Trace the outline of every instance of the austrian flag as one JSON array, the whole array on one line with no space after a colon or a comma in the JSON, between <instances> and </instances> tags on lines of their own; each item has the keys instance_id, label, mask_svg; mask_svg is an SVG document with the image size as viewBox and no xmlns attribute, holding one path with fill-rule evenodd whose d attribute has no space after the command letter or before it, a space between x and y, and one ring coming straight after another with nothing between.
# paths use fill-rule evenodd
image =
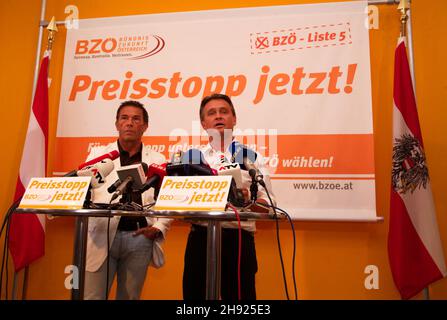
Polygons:
<instances>
[{"instance_id":1,"label":"austrian flag","mask_svg":"<svg viewBox=\"0 0 447 320\"><path fill-rule=\"evenodd\" d=\"M22 156L14 200L17 201L24 193L27 186L32 177L45 177L46 173L48 142L48 116L49 112L48 99L48 70L50 58L50 52L45 52L40 68L34 98L31 109L27 133ZM14 213L11 218L9 241L9 248L14 262L15 272L19 271L44 255L45 247L45 218L43 215L29 214L22 214Z\"/></svg>"},{"instance_id":2,"label":"austrian flag","mask_svg":"<svg viewBox=\"0 0 447 320\"><path fill-rule=\"evenodd\" d=\"M392 181L390 204L390 219L388 239L388 250L390 265L395 284L403 299L409 299L433 282L447 276L444 257L437 223L435 210L421 132L405 45L405 38L401 37L395 52L393 125L393 148Z\"/></svg>"}]
</instances>

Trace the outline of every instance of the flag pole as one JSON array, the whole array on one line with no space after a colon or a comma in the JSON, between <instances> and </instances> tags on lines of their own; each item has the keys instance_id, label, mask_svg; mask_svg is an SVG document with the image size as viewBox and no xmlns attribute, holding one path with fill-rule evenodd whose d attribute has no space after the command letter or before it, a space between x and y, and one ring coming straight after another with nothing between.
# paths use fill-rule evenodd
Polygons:
<instances>
[{"instance_id":1,"label":"flag pole","mask_svg":"<svg viewBox=\"0 0 447 320\"><path fill-rule=\"evenodd\" d=\"M408 39L407 43L408 45L408 53L410 69L412 79L412 83L414 91L416 97L415 86L414 63L413 42L412 35L412 31L411 8L411 0L400 0L398 8L401 12L401 29L400 36Z\"/></svg>"},{"instance_id":2,"label":"flag pole","mask_svg":"<svg viewBox=\"0 0 447 320\"><path fill-rule=\"evenodd\" d=\"M401 27L400 36L408 39L407 44L408 42L408 48L410 71L412 80L413 90L416 98L415 76L414 71L414 60L413 49L411 15L410 0L401 0L397 9L401 11L401 15L400 19L401 23ZM425 300L430 300L429 293L429 289L427 286L423 291L423 295Z\"/></svg>"},{"instance_id":3,"label":"flag pole","mask_svg":"<svg viewBox=\"0 0 447 320\"><path fill-rule=\"evenodd\" d=\"M31 100L31 107L32 109L32 104L34 100L34 96L36 88L39 70L40 60L41 45L43 36L43 30L44 26L40 23L45 19L46 4L46 0L41 0L41 13L39 23L38 41L37 44L34 74L32 91ZM17 299L17 288L18 276L20 272L14 272L13 279L13 284L11 296L12 301ZM23 299L26 288L25 280L27 279L28 267L26 267L24 271L24 281L22 289L22 301Z\"/></svg>"},{"instance_id":4,"label":"flag pole","mask_svg":"<svg viewBox=\"0 0 447 320\"><path fill-rule=\"evenodd\" d=\"M55 20L55 17L53 16L50 22L46 28L48 30L47 45L46 50L47 52L51 52L52 48L55 38L55 33L58 31ZM26 266L24 272L24 277L22 291L22 300L25 300L27 295L27 291L29 274L29 266ZM39 50L37 53L37 61L41 61L40 60L41 40L38 45L39 46ZM43 21L44 17L44 13L45 7L43 7L43 13L42 11L41 21ZM43 27L45 26L40 25L40 29L43 34ZM37 83L37 79L36 77L36 81L34 84L34 90ZM47 0L43 0L44 4ZM38 71L38 68L39 62L36 70ZM38 72L34 74L38 76ZM33 95L34 95L34 91L33 90Z\"/></svg>"},{"instance_id":5,"label":"flag pole","mask_svg":"<svg viewBox=\"0 0 447 320\"><path fill-rule=\"evenodd\" d=\"M401 25L400 36L402 37L406 37L407 33L407 22L408 18L407 11L409 11L410 7L409 1L407 0L400 0L397 10L401 11L401 18L400 16Z\"/></svg>"},{"instance_id":6,"label":"flag pole","mask_svg":"<svg viewBox=\"0 0 447 320\"><path fill-rule=\"evenodd\" d=\"M39 28L38 43L36 51L35 67L33 83L32 95L31 104L32 106L32 101L34 100L34 96L37 83L39 66L40 64L40 55L42 44L43 33L44 27L41 22L44 21L45 17L46 7L46 0L42 0L41 5L41 14L39 24Z\"/></svg>"},{"instance_id":7,"label":"flag pole","mask_svg":"<svg viewBox=\"0 0 447 320\"><path fill-rule=\"evenodd\" d=\"M50 22L46 28L48 31L47 43L46 52L51 52L52 48L55 38L55 34L58 30L55 21L55 17L53 16ZM22 300L26 299L27 293L27 289L29 274L29 266L25 266L25 272L23 285L22 294ZM40 52L39 50L38 57L40 61Z\"/></svg>"},{"instance_id":8,"label":"flag pole","mask_svg":"<svg viewBox=\"0 0 447 320\"><path fill-rule=\"evenodd\" d=\"M415 99L417 99L416 88L416 83L414 61L413 40L412 25L411 2L411 0L408 6L407 16L408 15L407 27L408 43L409 62L410 66L410 71L412 78L413 89L414 93ZM430 300L429 289L429 287L425 287L423 291L423 295L425 300Z\"/></svg>"},{"instance_id":9,"label":"flag pole","mask_svg":"<svg viewBox=\"0 0 447 320\"><path fill-rule=\"evenodd\" d=\"M43 79L38 80L39 79L41 70L40 71L38 66L48 68L48 62L44 66L40 61L40 56L42 44L43 29L45 26L42 22L45 16L46 0L43 0L41 10L41 20L39 24L39 38L38 47L36 55L36 64L33 87L32 98L32 102L31 109L33 108L35 99L36 98L37 82ZM47 44L44 56L47 60L47 62L50 57L52 48L55 38L55 34L58 30L55 23L55 18L53 17L51 21L46 28L48 31ZM25 301L27 294L27 290L29 274L29 267L27 264L24 269L24 273L22 289L22 295L21 299ZM15 299L17 294L16 293L17 277L18 273L16 271L14 274L13 299ZM46 172L42 173L46 176ZM43 80L48 82L48 79ZM47 74L47 71L44 72Z\"/></svg>"},{"instance_id":10,"label":"flag pole","mask_svg":"<svg viewBox=\"0 0 447 320\"><path fill-rule=\"evenodd\" d=\"M407 13L408 19L406 29L408 37L408 51L410 68L410 72L412 77L412 81L414 92L415 98L416 96L416 83L414 71L414 59L413 42L412 23L412 19L411 8L410 7L411 3L410 1L409 6Z\"/></svg>"},{"instance_id":11,"label":"flag pole","mask_svg":"<svg viewBox=\"0 0 447 320\"><path fill-rule=\"evenodd\" d=\"M53 16L50 22L47 27L48 33L49 31L48 37L47 50L50 51L52 50L52 46L54 42L55 38L56 32L58 32L58 29L56 25L55 17Z\"/></svg>"}]
</instances>

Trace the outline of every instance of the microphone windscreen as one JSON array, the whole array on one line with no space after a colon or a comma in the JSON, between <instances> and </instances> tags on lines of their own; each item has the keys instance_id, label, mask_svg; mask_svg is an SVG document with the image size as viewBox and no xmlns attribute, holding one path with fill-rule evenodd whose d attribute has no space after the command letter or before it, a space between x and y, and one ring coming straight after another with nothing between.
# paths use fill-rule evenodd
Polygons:
<instances>
[{"instance_id":1,"label":"microphone windscreen","mask_svg":"<svg viewBox=\"0 0 447 320\"><path fill-rule=\"evenodd\" d=\"M144 174L147 175L148 173L149 168L147 164L143 162L141 162L141 164L143 168Z\"/></svg>"},{"instance_id":2,"label":"microphone windscreen","mask_svg":"<svg viewBox=\"0 0 447 320\"><path fill-rule=\"evenodd\" d=\"M146 177L149 178L155 175L157 175L163 177L166 175L166 169L167 163L160 164L156 164L154 163L150 165L148 170L147 173Z\"/></svg>"},{"instance_id":3,"label":"microphone windscreen","mask_svg":"<svg viewBox=\"0 0 447 320\"><path fill-rule=\"evenodd\" d=\"M177 150L179 151L174 152L171 159L171 163L174 164L180 164L183 156L183 151L181 150Z\"/></svg>"},{"instance_id":4,"label":"microphone windscreen","mask_svg":"<svg viewBox=\"0 0 447 320\"><path fill-rule=\"evenodd\" d=\"M105 154L79 165L78 169L82 169L88 166L94 165L95 164L105 159L109 159L112 161L116 159L120 156L120 153L116 150L114 150L110 152L106 154Z\"/></svg>"},{"instance_id":5,"label":"microphone windscreen","mask_svg":"<svg viewBox=\"0 0 447 320\"><path fill-rule=\"evenodd\" d=\"M141 187L144 183L146 179L146 174L148 166L145 163L141 162L143 163L132 164L134 165L129 165L118 168L116 172L120 180L124 182L125 179L130 176L133 178L132 183L132 187L135 189L141 188ZM144 171L145 169L146 167L146 172Z\"/></svg>"},{"instance_id":6,"label":"microphone windscreen","mask_svg":"<svg viewBox=\"0 0 447 320\"><path fill-rule=\"evenodd\" d=\"M165 177L167 172L166 171L167 163L160 164L156 164L154 163L150 165L146 176L147 178L141 189L139 191L143 192L149 189L150 188L155 187L155 191L154 194L155 196L158 192L164 177Z\"/></svg>"},{"instance_id":7,"label":"microphone windscreen","mask_svg":"<svg viewBox=\"0 0 447 320\"><path fill-rule=\"evenodd\" d=\"M256 161L257 157L257 156L256 152L251 149L248 148L244 145L236 141L233 141L229 147L229 150L232 155L232 160L231 158L230 162L235 163L237 163L242 166L242 169L245 170L244 163L244 158L249 160L254 163Z\"/></svg>"},{"instance_id":8,"label":"microphone windscreen","mask_svg":"<svg viewBox=\"0 0 447 320\"><path fill-rule=\"evenodd\" d=\"M77 174L79 176L92 176L91 185L93 189L98 188L104 184L107 176L113 171L114 167L113 161L107 158L93 165L85 167L84 169L78 171Z\"/></svg>"},{"instance_id":9,"label":"microphone windscreen","mask_svg":"<svg viewBox=\"0 0 447 320\"><path fill-rule=\"evenodd\" d=\"M241 188L243 187L242 180L242 176L240 166L238 163L222 163L217 169L218 175L231 175L233 178L236 184L237 188Z\"/></svg>"}]
</instances>

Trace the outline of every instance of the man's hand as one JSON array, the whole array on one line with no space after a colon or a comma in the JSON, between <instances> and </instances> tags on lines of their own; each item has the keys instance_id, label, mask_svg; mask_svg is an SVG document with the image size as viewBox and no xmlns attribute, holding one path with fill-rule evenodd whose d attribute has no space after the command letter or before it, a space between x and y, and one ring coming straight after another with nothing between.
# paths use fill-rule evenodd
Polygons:
<instances>
[{"instance_id":1,"label":"man's hand","mask_svg":"<svg viewBox=\"0 0 447 320\"><path fill-rule=\"evenodd\" d=\"M147 227L138 229L133 235L136 236L143 234L146 238L153 240L154 240L159 237L162 236L162 232L157 228L150 226L152 227Z\"/></svg>"}]
</instances>

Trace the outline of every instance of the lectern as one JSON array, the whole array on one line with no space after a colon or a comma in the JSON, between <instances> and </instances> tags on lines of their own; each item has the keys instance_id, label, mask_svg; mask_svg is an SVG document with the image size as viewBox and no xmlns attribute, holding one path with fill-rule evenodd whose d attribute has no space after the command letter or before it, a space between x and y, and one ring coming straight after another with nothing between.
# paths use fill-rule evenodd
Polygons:
<instances>
[{"instance_id":1,"label":"lectern","mask_svg":"<svg viewBox=\"0 0 447 320\"><path fill-rule=\"evenodd\" d=\"M137 211L108 210L104 209L80 209L76 210L50 209L25 209L19 208L15 211L20 214L21 213L50 214L54 216L73 216L77 217L76 222L75 237L73 253L73 265L77 266L79 271L79 287L72 289L72 300L83 300L86 258L88 218L93 217L134 216L155 217L182 219L188 221L208 221L207 244L207 261L206 284L206 300L218 300L220 295L221 239L221 221L235 221L236 219L234 212L224 211L155 211L151 210ZM276 218L270 213L259 213L255 212L241 211L239 214L241 220L268 220L272 221Z\"/></svg>"}]
</instances>

